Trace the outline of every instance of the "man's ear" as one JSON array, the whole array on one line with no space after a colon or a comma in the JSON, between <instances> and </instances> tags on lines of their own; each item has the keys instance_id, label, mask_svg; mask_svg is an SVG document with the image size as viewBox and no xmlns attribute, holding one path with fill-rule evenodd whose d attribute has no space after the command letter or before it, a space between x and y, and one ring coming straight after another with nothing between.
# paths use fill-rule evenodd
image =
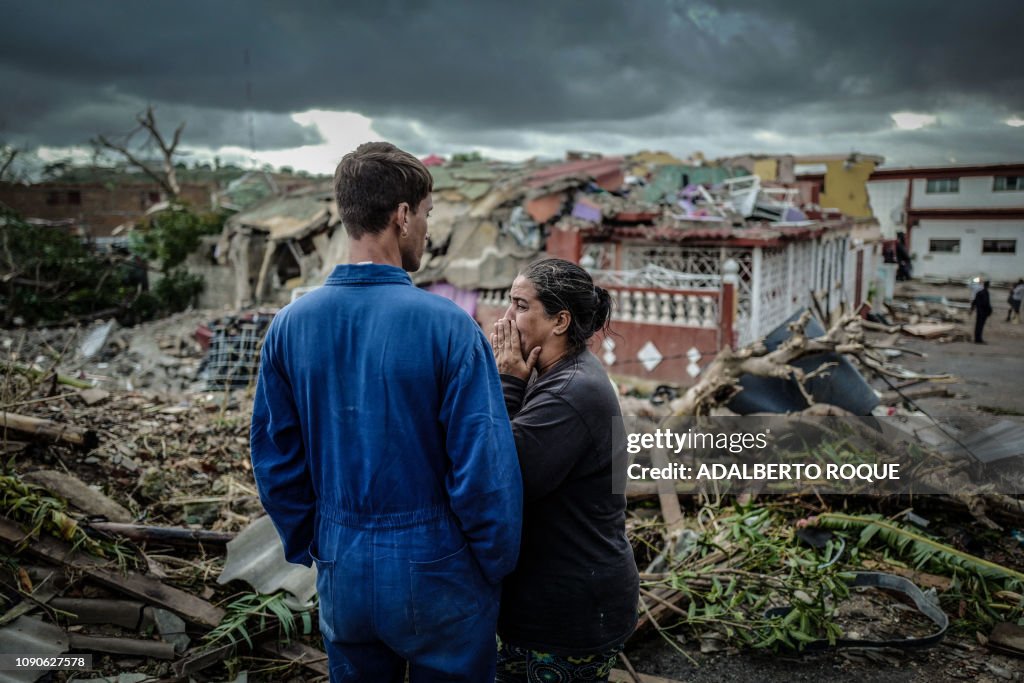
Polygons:
<instances>
[{"instance_id":1,"label":"man's ear","mask_svg":"<svg viewBox=\"0 0 1024 683\"><path fill-rule=\"evenodd\" d=\"M396 222L400 229L404 227L408 221L410 213L410 205L406 202L400 202L396 210Z\"/></svg>"},{"instance_id":2,"label":"man's ear","mask_svg":"<svg viewBox=\"0 0 1024 683\"><path fill-rule=\"evenodd\" d=\"M555 317L556 319L556 323L553 332L558 335L565 334L571 322L571 315L566 309L558 312Z\"/></svg>"}]
</instances>

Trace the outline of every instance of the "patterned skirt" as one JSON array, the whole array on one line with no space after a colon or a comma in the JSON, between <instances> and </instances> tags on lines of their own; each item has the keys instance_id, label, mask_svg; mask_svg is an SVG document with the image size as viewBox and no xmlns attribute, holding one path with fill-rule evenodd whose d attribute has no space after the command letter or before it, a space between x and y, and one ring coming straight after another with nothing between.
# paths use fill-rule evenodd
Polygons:
<instances>
[{"instance_id":1,"label":"patterned skirt","mask_svg":"<svg viewBox=\"0 0 1024 683\"><path fill-rule=\"evenodd\" d=\"M564 656L533 650L502 642L499 638L496 675L495 683L566 683L578 681L606 681L624 646L620 645L598 654L574 656Z\"/></svg>"}]
</instances>

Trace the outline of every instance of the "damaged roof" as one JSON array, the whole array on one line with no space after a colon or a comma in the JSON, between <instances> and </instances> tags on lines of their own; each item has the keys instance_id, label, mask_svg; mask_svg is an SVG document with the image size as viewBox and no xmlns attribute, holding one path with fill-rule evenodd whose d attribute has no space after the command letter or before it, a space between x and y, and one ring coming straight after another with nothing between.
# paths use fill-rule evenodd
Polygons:
<instances>
[{"instance_id":1,"label":"damaged roof","mask_svg":"<svg viewBox=\"0 0 1024 683\"><path fill-rule=\"evenodd\" d=\"M332 192L319 185L286 196L269 198L251 209L235 215L228 219L228 225L232 231L245 227L267 233L270 239L276 241L291 239L301 239L318 228L328 224L336 213L332 209Z\"/></svg>"}]
</instances>

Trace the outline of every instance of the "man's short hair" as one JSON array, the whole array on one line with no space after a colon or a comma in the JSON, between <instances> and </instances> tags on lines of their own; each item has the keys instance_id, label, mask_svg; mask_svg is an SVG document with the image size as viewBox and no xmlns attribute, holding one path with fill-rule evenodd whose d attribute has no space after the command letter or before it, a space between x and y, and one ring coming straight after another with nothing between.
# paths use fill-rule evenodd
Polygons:
<instances>
[{"instance_id":1,"label":"man's short hair","mask_svg":"<svg viewBox=\"0 0 1024 683\"><path fill-rule=\"evenodd\" d=\"M350 237L357 240L366 234L378 234L386 227L389 218L401 202L407 202L413 212L432 190L432 177L426 167L414 156L387 142L371 142L360 145L356 150L345 155L337 167L334 178L334 189L341 218Z\"/></svg>"}]
</instances>

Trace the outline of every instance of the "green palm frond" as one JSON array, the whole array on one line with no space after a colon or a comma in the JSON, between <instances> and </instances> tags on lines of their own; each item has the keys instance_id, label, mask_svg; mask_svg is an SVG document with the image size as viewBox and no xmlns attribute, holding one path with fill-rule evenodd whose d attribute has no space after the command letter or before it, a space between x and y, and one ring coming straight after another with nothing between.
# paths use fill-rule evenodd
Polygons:
<instances>
[{"instance_id":1,"label":"green palm frond","mask_svg":"<svg viewBox=\"0 0 1024 683\"><path fill-rule=\"evenodd\" d=\"M1024 586L1024 573L1000 565L959 550L887 520L879 515L851 515L839 513L825 513L817 516L817 524L829 529L848 531L860 530L858 545L865 548L876 536L900 555L907 558L919 569L931 564L955 572L959 570L969 572L983 579L1006 582L1006 588L1013 590Z\"/></svg>"},{"instance_id":2,"label":"green palm frond","mask_svg":"<svg viewBox=\"0 0 1024 683\"><path fill-rule=\"evenodd\" d=\"M251 649L253 645L250 633L263 631L276 621L284 640L289 642L298 635L298 623L301 623L301 635L309 635L312 631L312 609L295 611L289 606L289 594L283 590L271 594L251 593L245 594L228 604L224 617L219 625L205 636L206 645L211 646L227 639L232 645L244 640Z\"/></svg>"}]
</instances>

